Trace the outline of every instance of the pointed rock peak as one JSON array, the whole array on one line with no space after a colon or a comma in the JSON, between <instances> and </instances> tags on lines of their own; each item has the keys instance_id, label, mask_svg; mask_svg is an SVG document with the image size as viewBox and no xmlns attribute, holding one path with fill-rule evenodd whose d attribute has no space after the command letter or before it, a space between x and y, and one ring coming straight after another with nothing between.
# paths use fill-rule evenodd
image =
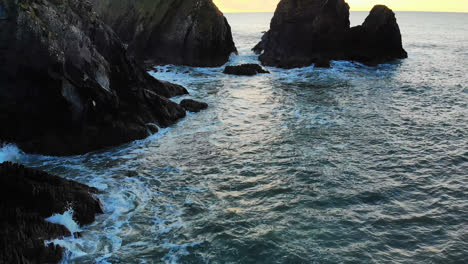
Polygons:
<instances>
[{"instance_id":1,"label":"pointed rock peak","mask_svg":"<svg viewBox=\"0 0 468 264\"><path fill-rule=\"evenodd\" d=\"M377 64L408 56L402 47L400 31L393 11L386 6L378 5L374 7L362 26L350 28L349 17L349 5L343 0L281 0L273 17L269 31L263 36L261 41L253 49L257 54L261 54L259 58L263 65L285 68L290 68L308 66L321 60L352 60L370 64Z\"/></svg>"}]
</instances>

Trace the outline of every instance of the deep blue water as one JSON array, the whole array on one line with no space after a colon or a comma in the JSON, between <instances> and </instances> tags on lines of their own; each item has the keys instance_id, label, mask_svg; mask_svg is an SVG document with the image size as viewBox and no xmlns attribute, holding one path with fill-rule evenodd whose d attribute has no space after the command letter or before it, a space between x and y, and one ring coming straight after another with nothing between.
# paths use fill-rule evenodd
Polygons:
<instances>
[{"instance_id":1,"label":"deep blue water","mask_svg":"<svg viewBox=\"0 0 468 264\"><path fill-rule=\"evenodd\" d=\"M221 74L222 68L207 69L178 66L165 66L152 73L155 77L185 85L193 98L206 101L211 108L198 114L190 114L181 122L147 139L97 153L65 158L25 155L11 145L0 150L0 160L13 160L100 188L105 211L92 226L82 228L82 237L54 241L69 248L66 263L464 263L468 261L468 14L397 12L408 59L375 67L345 62L332 62L333 69L316 69L312 67L290 70L270 68L271 74L252 77L234 77ZM250 50L260 39L261 32L268 29L272 14L227 14L240 55L231 57L229 64L255 62L257 58ZM368 13L352 12L352 25L360 24ZM70 226L70 215L57 218Z\"/></svg>"}]
</instances>

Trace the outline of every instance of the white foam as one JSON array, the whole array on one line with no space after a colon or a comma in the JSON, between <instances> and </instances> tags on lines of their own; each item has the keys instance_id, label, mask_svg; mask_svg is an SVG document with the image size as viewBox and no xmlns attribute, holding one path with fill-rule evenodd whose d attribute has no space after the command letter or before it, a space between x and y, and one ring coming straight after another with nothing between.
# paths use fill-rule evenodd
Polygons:
<instances>
[{"instance_id":1,"label":"white foam","mask_svg":"<svg viewBox=\"0 0 468 264\"><path fill-rule=\"evenodd\" d=\"M6 162L7 161L16 162L20 160L24 154L16 145L10 144L6 144L2 146L0 146L0 163Z\"/></svg>"},{"instance_id":2,"label":"white foam","mask_svg":"<svg viewBox=\"0 0 468 264\"><path fill-rule=\"evenodd\" d=\"M65 226L71 233L75 233L80 232L82 231L79 226L73 219L73 209L70 208L62 214L54 214L54 215L50 217L45 219L47 221L55 224L59 224Z\"/></svg>"}]
</instances>

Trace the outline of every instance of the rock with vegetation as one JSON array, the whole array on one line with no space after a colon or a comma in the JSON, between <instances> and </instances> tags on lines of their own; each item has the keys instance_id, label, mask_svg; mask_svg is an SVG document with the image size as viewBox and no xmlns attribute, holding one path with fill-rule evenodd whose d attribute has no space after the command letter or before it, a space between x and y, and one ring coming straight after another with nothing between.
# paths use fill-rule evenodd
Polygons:
<instances>
[{"instance_id":1,"label":"rock with vegetation","mask_svg":"<svg viewBox=\"0 0 468 264\"><path fill-rule=\"evenodd\" d=\"M229 66L225 67L224 71L223 73L232 75L247 76L252 76L261 73L271 73L260 66L261 65L255 64L241 64L243 65Z\"/></svg>"},{"instance_id":2,"label":"rock with vegetation","mask_svg":"<svg viewBox=\"0 0 468 264\"><path fill-rule=\"evenodd\" d=\"M220 66L227 62L231 53L236 52L231 32L231 28L226 19L216 6L211 0L92 0L94 7L104 22L111 26L123 41L128 44L128 52L139 61L143 61L149 64L172 64L207 67Z\"/></svg>"},{"instance_id":3,"label":"rock with vegetation","mask_svg":"<svg viewBox=\"0 0 468 264\"><path fill-rule=\"evenodd\" d=\"M185 110L179 105L167 99L172 96L186 94L186 89L180 86L157 80L152 77L128 57L124 45L116 34L100 20L88 1L80 0L0 0L0 11L0 141L15 143L26 152L59 155L79 154L143 138L148 136L148 123L154 123L161 127L169 126L186 115Z\"/></svg>"},{"instance_id":4,"label":"rock with vegetation","mask_svg":"<svg viewBox=\"0 0 468 264\"><path fill-rule=\"evenodd\" d=\"M278 5L271 23L269 31L264 34L262 41L253 48L256 53L261 54L259 58L263 65L285 68L291 68L308 66L318 62L319 65L328 60L350 60L362 62L368 64L375 64L387 62L395 59L406 58L407 54L402 45L400 30L392 10L385 6L377 6L373 8L370 14L362 26L350 28L349 15L349 5L343 0L282 0Z\"/></svg>"},{"instance_id":5,"label":"rock with vegetation","mask_svg":"<svg viewBox=\"0 0 468 264\"><path fill-rule=\"evenodd\" d=\"M5 162L0 165L0 263L58 263L63 257L64 251L62 247L44 243L49 240L73 235L66 227L48 222L44 219L55 214L62 214L69 209L73 209L73 219L80 225L88 225L94 222L96 214L102 213L100 202L93 195L97 190L88 186L16 164Z\"/></svg>"}]
</instances>

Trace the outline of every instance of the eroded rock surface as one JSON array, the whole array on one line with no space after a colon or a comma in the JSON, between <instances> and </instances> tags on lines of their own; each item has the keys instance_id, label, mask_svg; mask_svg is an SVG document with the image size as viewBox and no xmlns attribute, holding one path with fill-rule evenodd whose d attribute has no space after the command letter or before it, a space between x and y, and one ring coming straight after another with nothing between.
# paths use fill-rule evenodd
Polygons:
<instances>
[{"instance_id":1,"label":"eroded rock surface","mask_svg":"<svg viewBox=\"0 0 468 264\"><path fill-rule=\"evenodd\" d=\"M147 123L154 123L162 127L169 126L186 115L185 110L177 104L167 99L167 97L188 93L183 87L154 79L145 70L134 63L127 55L124 45L115 33L99 19L88 1L80 0L57 1L53 0L1 0L0 5L0 141L13 142L26 152L59 155L79 154L143 138L148 135Z\"/></svg>"},{"instance_id":2,"label":"eroded rock surface","mask_svg":"<svg viewBox=\"0 0 468 264\"><path fill-rule=\"evenodd\" d=\"M259 58L263 65L285 68L290 68L308 66L314 63L329 60L353 60L369 64L376 64L408 57L402 46L400 30L392 10L385 6L377 6L373 8L368 17L362 26L350 28L349 15L349 5L343 0L282 0L279 4L272 19L269 31L264 34L262 41L253 48L256 53L263 53Z\"/></svg>"},{"instance_id":3,"label":"eroded rock surface","mask_svg":"<svg viewBox=\"0 0 468 264\"><path fill-rule=\"evenodd\" d=\"M44 241L71 235L68 229L61 225L49 223L44 219L55 214L62 214L72 207L74 219L80 225L90 225L95 219L95 215L102 213L100 202L92 195L98 191L88 186L16 164L5 162L0 165L0 263L58 263L63 257L64 249L52 244L46 245Z\"/></svg>"},{"instance_id":4,"label":"eroded rock surface","mask_svg":"<svg viewBox=\"0 0 468 264\"><path fill-rule=\"evenodd\" d=\"M227 62L231 53L236 51L231 32L230 26L221 12L211 0L92 0L95 9L100 15L104 22L111 26L123 41L128 44L128 52L139 61L145 61L150 64L179 64L193 66L206 66L210 67L222 65Z\"/></svg>"}]
</instances>

